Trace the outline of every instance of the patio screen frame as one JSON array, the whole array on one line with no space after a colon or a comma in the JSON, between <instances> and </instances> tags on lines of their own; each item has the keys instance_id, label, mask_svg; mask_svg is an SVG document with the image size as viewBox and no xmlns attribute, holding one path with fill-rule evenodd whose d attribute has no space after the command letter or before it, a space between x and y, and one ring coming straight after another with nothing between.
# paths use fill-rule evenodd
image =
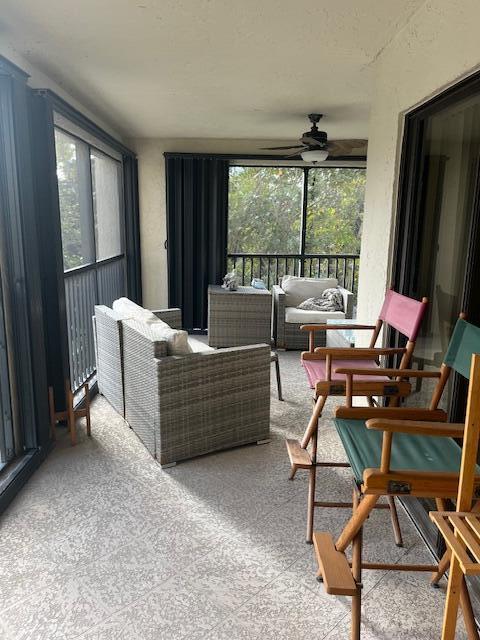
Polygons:
<instances>
[{"instance_id":1,"label":"patio screen frame","mask_svg":"<svg viewBox=\"0 0 480 640\"><path fill-rule=\"evenodd\" d=\"M42 251L43 270L47 276L44 282L43 294L46 308L55 311L47 316L47 332L49 344L49 375L60 410L65 407L64 381L70 376L66 302L59 199L56 168L55 128L60 128L55 123L55 114L59 115L85 134L87 140L80 139L93 147L88 141L88 137L93 138L120 155L122 164L123 200L121 204L123 251L125 261L126 295L138 304L142 302L140 242L138 192L138 165L135 153L50 90L32 90L31 103L32 129L37 156L36 168L39 208L39 214L46 223L42 227L43 233L42 246L50 246L49 251ZM86 271L96 268L98 264L107 264L117 258L112 258L78 267ZM67 135L75 137L68 129ZM96 393L96 383L91 390ZM106 152L99 147L100 152Z\"/></svg>"},{"instance_id":2,"label":"patio screen frame","mask_svg":"<svg viewBox=\"0 0 480 640\"><path fill-rule=\"evenodd\" d=\"M300 217L299 251L291 256L300 256L300 276L305 276L305 259L312 255L316 255L316 253L305 251L306 243L307 225L307 221L309 198L309 172L325 169L352 169L361 170L365 172L367 168L365 156L348 157L348 156L335 158L325 161L320 164L309 164L302 162L293 163L291 162L281 162L281 158L276 158L278 162L268 161L261 162L258 155L254 161L249 161L249 157L245 156L244 160L240 159L233 160L229 164L230 167L274 168L294 168L302 170L303 174L303 182L302 199ZM228 245L229 203L227 203L227 255L230 255ZM288 254L280 253L282 257ZM257 255L266 255L261 253ZM349 252L348 255L354 255Z\"/></svg>"}]
</instances>

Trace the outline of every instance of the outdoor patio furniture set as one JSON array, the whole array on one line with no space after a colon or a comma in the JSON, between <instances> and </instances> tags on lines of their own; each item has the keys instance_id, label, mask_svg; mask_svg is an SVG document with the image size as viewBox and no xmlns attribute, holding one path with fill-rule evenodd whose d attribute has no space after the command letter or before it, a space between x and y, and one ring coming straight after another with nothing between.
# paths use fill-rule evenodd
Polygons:
<instances>
[{"instance_id":1,"label":"outdoor patio furniture set","mask_svg":"<svg viewBox=\"0 0 480 640\"><path fill-rule=\"evenodd\" d=\"M269 438L270 388L270 365L274 363L277 380L278 399L283 400L278 354L271 350L272 334L272 296L268 291L245 286L233 292L212 285L209 289L209 326L208 345L182 330L181 309L149 311L124 298L115 301L112 309L102 305L95 306L94 327L98 389L124 418L151 454L165 467L198 455L253 442L263 442ZM277 286L273 306L278 325L288 325L289 305L314 295L320 296L326 288L339 285L337 280L285 277L282 283L286 291ZM352 311L352 293L340 288L346 311L332 313L341 320ZM287 333L291 338L297 334L303 336L296 321ZM333 314L316 313L319 321L324 321ZM312 322L316 315L312 310L309 317ZM280 309L276 303L280 298L283 302ZM296 338L292 341L297 345L301 342ZM282 336L280 346L286 346Z\"/></svg>"},{"instance_id":2,"label":"outdoor patio furniture set","mask_svg":"<svg viewBox=\"0 0 480 640\"><path fill-rule=\"evenodd\" d=\"M208 323L209 345L217 347L264 342L270 343L272 339L276 348L298 350L308 348L308 336L299 328L305 324L323 324L329 321L352 318L354 294L339 285L336 278L311 278L295 276L284 276L280 281L280 285L274 285L271 291L241 286L236 291L230 291L218 286L210 285L208 292L209 301L208 310ZM340 292L343 302L343 311L304 310L297 306L309 298L320 298L325 290L334 288Z\"/></svg>"},{"instance_id":3,"label":"outdoor patio furniture set","mask_svg":"<svg viewBox=\"0 0 480 640\"><path fill-rule=\"evenodd\" d=\"M416 341L427 306L427 300L416 301L389 290L376 325L352 325L352 329L372 330L369 348L315 347L315 335L335 329L335 325L301 327L309 336L309 349L301 358L310 385L315 391L315 406L302 441L286 440L291 466L291 480L299 468L309 471L307 542L313 542L318 565L317 578L324 583L327 593L352 597L351 639L359 640L361 632L361 605L362 571L366 569L433 572L432 584L436 585L450 567L447 603L442 638L451 640L455 633L457 610L460 603L469 639L479 637L464 575L480 574L480 468L477 463L480 423L480 356L480 328L466 322L462 314L458 320L442 365L439 371L409 369ZM430 515L447 541L447 552L439 561L428 564L389 564L374 558L367 560L362 558L363 525L375 508L390 508L395 542L403 545L394 500L403 496L435 499L439 513ZM329 395L345 396L345 405L336 408L334 422L348 463L318 461L319 419ZM316 477L323 467L350 466L353 478L353 498L351 503L323 502L316 499ZM465 423L455 424L447 422L447 415L439 406L448 381L453 373L469 381L469 398ZM352 514L335 542L329 532L313 531L313 514L316 507L351 508ZM427 408L410 407L402 404L413 392L409 379L437 381ZM381 330L387 324L408 339L405 347L388 349L374 347ZM381 367L378 360L384 356L399 358L398 366ZM367 406L353 406L354 397L367 398ZM447 509L457 497L457 514ZM382 496L388 500L387 504L378 503ZM378 399L384 397L385 403L380 406ZM350 561L345 553L351 547Z\"/></svg>"}]
</instances>

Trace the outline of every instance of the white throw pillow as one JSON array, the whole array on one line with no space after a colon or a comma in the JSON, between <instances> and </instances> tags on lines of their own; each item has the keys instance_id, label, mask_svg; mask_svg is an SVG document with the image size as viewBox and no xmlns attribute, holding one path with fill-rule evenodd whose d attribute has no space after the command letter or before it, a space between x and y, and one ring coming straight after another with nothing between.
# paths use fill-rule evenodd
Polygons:
<instances>
[{"instance_id":1,"label":"white throw pillow","mask_svg":"<svg viewBox=\"0 0 480 640\"><path fill-rule=\"evenodd\" d=\"M168 355L186 355L192 353L193 351L188 342L188 335L187 331L174 329L162 321L157 319L159 322L149 324L149 328L153 339L167 342L167 347Z\"/></svg>"},{"instance_id":2,"label":"white throw pillow","mask_svg":"<svg viewBox=\"0 0 480 640\"><path fill-rule=\"evenodd\" d=\"M148 324L160 320L152 312L138 305L126 297L117 299L113 303L112 308L120 315L122 319L128 319L132 318L143 321Z\"/></svg>"},{"instance_id":3,"label":"white throw pillow","mask_svg":"<svg viewBox=\"0 0 480 640\"><path fill-rule=\"evenodd\" d=\"M326 278L322 279L298 277L299 276L284 276L282 280L282 288L286 294L285 303L285 307L296 307L309 298L316 298L320 297L326 289L338 287L338 280L334 278Z\"/></svg>"}]
</instances>

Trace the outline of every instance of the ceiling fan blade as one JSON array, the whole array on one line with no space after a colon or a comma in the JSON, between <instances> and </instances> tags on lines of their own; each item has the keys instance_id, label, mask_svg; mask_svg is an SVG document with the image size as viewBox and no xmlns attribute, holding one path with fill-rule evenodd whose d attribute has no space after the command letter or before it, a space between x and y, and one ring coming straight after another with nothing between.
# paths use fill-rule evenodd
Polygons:
<instances>
[{"instance_id":1,"label":"ceiling fan blade","mask_svg":"<svg viewBox=\"0 0 480 640\"><path fill-rule=\"evenodd\" d=\"M300 150L296 152L291 154L285 155L285 158L289 159L290 158L299 157L301 154L302 150L306 150L307 149L306 147L302 147L301 150Z\"/></svg>"},{"instance_id":2,"label":"ceiling fan blade","mask_svg":"<svg viewBox=\"0 0 480 640\"><path fill-rule=\"evenodd\" d=\"M259 150L285 150L294 149L303 148L303 145L296 145L294 146L283 146L266 148L262 148Z\"/></svg>"},{"instance_id":3,"label":"ceiling fan blade","mask_svg":"<svg viewBox=\"0 0 480 640\"><path fill-rule=\"evenodd\" d=\"M347 139L343 140L332 140L328 142L328 148L330 153L334 155L338 155L347 154L354 149L362 149L366 148L368 144L368 140L364 139Z\"/></svg>"}]
</instances>

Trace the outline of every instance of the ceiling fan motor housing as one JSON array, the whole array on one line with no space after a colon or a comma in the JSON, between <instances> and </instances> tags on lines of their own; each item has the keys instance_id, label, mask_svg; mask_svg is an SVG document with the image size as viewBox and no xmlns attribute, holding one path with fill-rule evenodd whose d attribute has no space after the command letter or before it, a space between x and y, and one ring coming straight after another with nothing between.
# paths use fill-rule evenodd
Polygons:
<instances>
[{"instance_id":1,"label":"ceiling fan motor housing","mask_svg":"<svg viewBox=\"0 0 480 640\"><path fill-rule=\"evenodd\" d=\"M308 131L303 133L302 138L302 143L305 139L305 144L311 144L313 140L320 146L327 146L328 142L327 132L316 130L318 131Z\"/></svg>"}]
</instances>

